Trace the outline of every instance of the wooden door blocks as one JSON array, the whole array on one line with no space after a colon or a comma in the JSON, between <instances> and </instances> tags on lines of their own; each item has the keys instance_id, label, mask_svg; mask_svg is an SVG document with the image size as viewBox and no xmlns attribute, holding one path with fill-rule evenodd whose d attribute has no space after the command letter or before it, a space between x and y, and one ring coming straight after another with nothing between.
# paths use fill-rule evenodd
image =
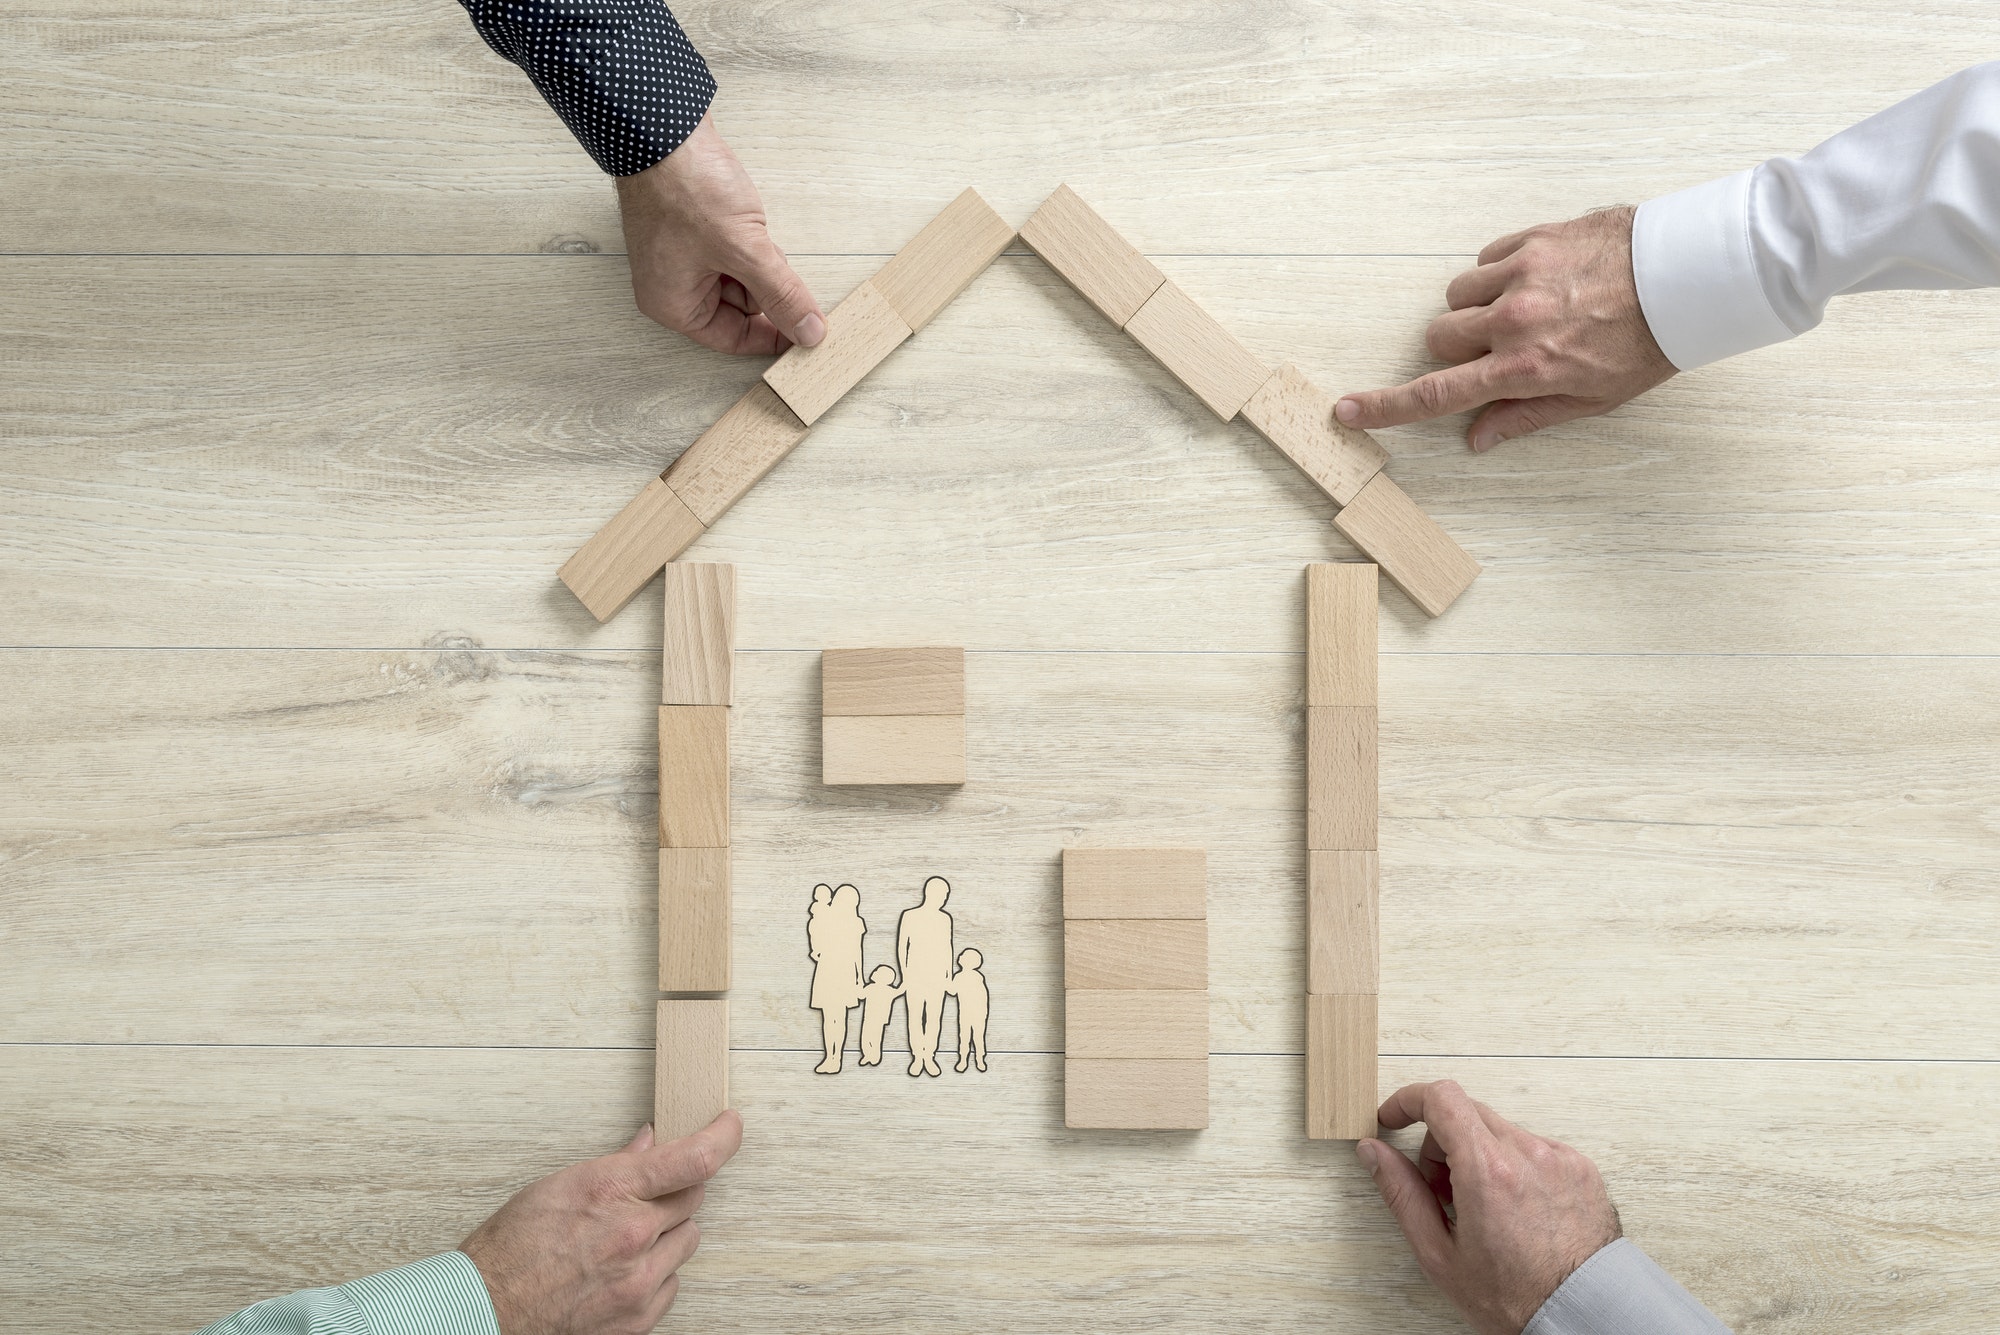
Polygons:
<instances>
[{"instance_id":1,"label":"wooden door blocks","mask_svg":"<svg viewBox=\"0 0 2000 1335\"><path fill-rule=\"evenodd\" d=\"M1183 848L1130 848L1122 849L1065 849L1063 857L1063 907L1065 923L1065 1125L1077 1129L1201 1129L1208 1123L1208 1002L1205 850Z\"/></svg>"},{"instance_id":2,"label":"wooden door blocks","mask_svg":"<svg viewBox=\"0 0 2000 1335\"><path fill-rule=\"evenodd\" d=\"M965 665L963 648L960 647L829 649L822 653L822 783L831 786L878 785L960 785L966 781Z\"/></svg>"}]
</instances>

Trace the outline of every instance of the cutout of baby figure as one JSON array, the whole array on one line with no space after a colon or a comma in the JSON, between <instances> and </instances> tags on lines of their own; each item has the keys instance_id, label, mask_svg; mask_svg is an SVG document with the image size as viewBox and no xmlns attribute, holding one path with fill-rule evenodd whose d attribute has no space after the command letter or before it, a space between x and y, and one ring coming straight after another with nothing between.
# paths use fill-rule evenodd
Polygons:
<instances>
[{"instance_id":1,"label":"cutout of baby figure","mask_svg":"<svg viewBox=\"0 0 2000 1335\"><path fill-rule=\"evenodd\" d=\"M881 1063L885 1032L890 1023L896 999L903 991L896 978L895 970L887 965L877 965L860 992L862 1011L860 1030L861 1055L858 1065L873 1066Z\"/></svg>"},{"instance_id":2,"label":"cutout of baby figure","mask_svg":"<svg viewBox=\"0 0 2000 1335\"><path fill-rule=\"evenodd\" d=\"M969 1061L980 1072L986 1072L986 1032L989 1010L989 995L986 980L981 970L984 958L977 949L967 948L960 953L948 990L957 997L959 1037L959 1056L955 1066L957 1072L966 1072Z\"/></svg>"}]
</instances>

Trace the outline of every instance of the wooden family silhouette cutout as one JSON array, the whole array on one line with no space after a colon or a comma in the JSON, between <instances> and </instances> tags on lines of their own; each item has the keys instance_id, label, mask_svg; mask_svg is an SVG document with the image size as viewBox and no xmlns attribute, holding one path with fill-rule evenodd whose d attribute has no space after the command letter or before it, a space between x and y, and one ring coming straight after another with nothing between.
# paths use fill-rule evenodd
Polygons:
<instances>
[{"instance_id":1,"label":"wooden family silhouette cutout","mask_svg":"<svg viewBox=\"0 0 2000 1335\"><path fill-rule=\"evenodd\" d=\"M821 1013L824 1056L814 1071L828 1075L841 1071L850 1009L860 1007L860 1066L878 1065L897 1000L902 1000L911 1057L908 1074L940 1076L936 1055L941 1041L945 997L957 997L958 1057L954 1070L965 1073L969 1065L984 1073L989 1000L981 952L970 947L954 954L953 921L944 907L952 889L943 877L931 877L925 882L920 903L899 915L895 949L896 965L880 964L864 975L863 943L867 927L860 914L860 893L852 884L814 886L807 927L809 955L814 965L809 1004Z\"/></svg>"}]
</instances>

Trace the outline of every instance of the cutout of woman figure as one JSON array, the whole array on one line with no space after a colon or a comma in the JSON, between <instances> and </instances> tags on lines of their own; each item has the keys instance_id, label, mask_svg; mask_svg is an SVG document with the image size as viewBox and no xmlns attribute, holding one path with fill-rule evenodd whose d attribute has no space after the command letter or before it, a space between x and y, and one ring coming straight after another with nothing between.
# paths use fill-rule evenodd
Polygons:
<instances>
[{"instance_id":1,"label":"cutout of woman figure","mask_svg":"<svg viewBox=\"0 0 2000 1335\"><path fill-rule=\"evenodd\" d=\"M848 1010L859 1002L863 985L862 952L865 924L859 913L859 894L855 886L844 884L829 892L824 884L815 887L808 917L809 956L815 964L811 986L810 1006L821 1012L824 1057L814 1071L829 1075L840 1071L846 1038Z\"/></svg>"}]
</instances>

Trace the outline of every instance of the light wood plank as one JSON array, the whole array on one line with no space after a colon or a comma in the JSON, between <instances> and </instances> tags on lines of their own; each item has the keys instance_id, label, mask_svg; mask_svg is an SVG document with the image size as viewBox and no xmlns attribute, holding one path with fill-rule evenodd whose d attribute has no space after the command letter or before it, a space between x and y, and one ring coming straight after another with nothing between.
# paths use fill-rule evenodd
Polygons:
<instances>
[{"instance_id":1,"label":"light wood plank","mask_svg":"<svg viewBox=\"0 0 2000 1335\"><path fill-rule=\"evenodd\" d=\"M1379 816L1379 750L1377 709L1351 706L1312 706L1307 708L1306 793L1306 839L1309 850L1368 850L1377 847Z\"/></svg>"},{"instance_id":2,"label":"light wood plank","mask_svg":"<svg viewBox=\"0 0 2000 1335\"><path fill-rule=\"evenodd\" d=\"M1231 420L1248 398L1270 378L1271 370L1175 282L1168 278L1124 327L1136 340L1222 420Z\"/></svg>"},{"instance_id":3,"label":"light wood plank","mask_svg":"<svg viewBox=\"0 0 2000 1335\"><path fill-rule=\"evenodd\" d=\"M1313 706L1375 707L1378 703L1378 568L1369 563L1316 563L1307 567L1307 705Z\"/></svg>"},{"instance_id":4,"label":"light wood plank","mask_svg":"<svg viewBox=\"0 0 2000 1335\"><path fill-rule=\"evenodd\" d=\"M663 572L664 606L663 616L662 703L670 705L729 705L732 701L732 672L736 602L735 567L727 564L671 562Z\"/></svg>"},{"instance_id":5,"label":"light wood plank","mask_svg":"<svg viewBox=\"0 0 2000 1335\"><path fill-rule=\"evenodd\" d=\"M1015 230L982 199L975 189L968 187L917 233L870 281L914 333L922 328L1015 240Z\"/></svg>"},{"instance_id":6,"label":"light wood plank","mask_svg":"<svg viewBox=\"0 0 2000 1335\"><path fill-rule=\"evenodd\" d=\"M1373 993L1379 990L1379 855L1372 851L1310 850L1307 856L1307 991L1312 994Z\"/></svg>"},{"instance_id":7,"label":"light wood plank","mask_svg":"<svg viewBox=\"0 0 2000 1335\"><path fill-rule=\"evenodd\" d=\"M721 999L660 999L657 1004L653 1127L657 1142L681 1138L703 1128L730 1105L729 1074L729 1002Z\"/></svg>"},{"instance_id":8,"label":"light wood plank","mask_svg":"<svg viewBox=\"0 0 2000 1335\"><path fill-rule=\"evenodd\" d=\"M1065 848L1062 853L1062 909L1064 918L1173 919L1201 919L1207 917L1207 854L1199 848Z\"/></svg>"},{"instance_id":9,"label":"light wood plank","mask_svg":"<svg viewBox=\"0 0 2000 1335\"><path fill-rule=\"evenodd\" d=\"M1096 989L1205 990L1209 987L1207 922L1199 920L1065 919L1063 926L1064 987L1069 990Z\"/></svg>"},{"instance_id":10,"label":"light wood plank","mask_svg":"<svg viewBox=\"0 0 2000 1335\"><path fill-rule=\"evenodd\" d=\"M827 716L966 714L965 653L961 647L910 647L906 648L826 649L821 654L822 685L821 712Z\"/></svg>"},{"instance_id":11,"label":"light wood plank","mask_svg":"<svg viewBox=\"0 0 2000 1335\"><path fill-rule=\"evenodd\" d=\"M1205 1056L1190 1060L1065 1060L1063 1067L1065 1126L1072 1129L1200 1130L1209 1123L1208 1077L1210 1064Z\"/></svg>"},{"instance_id":12,"label":"light wood plank","mask_svg":"<svg viewBox=\"0 0 2000 1335\"><path fill-rule=\"evenodd\" d=\"M821 782L829 786L959 786L967 781L965 716L935 714L910 716L824 716L821 721Z\"/></svg>"},{"instance_id":13,"label":"light wood plank","mask_svg":"<svg viewBox=\"0 0 2000 1335\"><path fill-rule=\"evenodd\" d=\"M795 344L764 370L764 380L805 424L810 426L912 334L909 326L870 281L860 284L826 314L826 332L822 341L811 348Z\"/></svg>"},{"instance_id":14,"label":"light wood plank","mask_svg":"<svg viewBox=\"0 0 2000 1335\"><path fill-rule=\"evenodd\" d=\"M729 989L733 940L731 902L730 852L729 848L660 848L658 915L659 963L657 983L660 992L721 992Z\"/></svg>"},{"instance_id":15,"label":"light wood plank","mask_svg":"<svg viewBox=\"0 0 2000 1335\"><path fill-rule=\"evenodd\" d=\"M1334 417L1336 397L1315 385L1290 362L1279 367L1241 407L1242 419L1279 450L1336 504L1347 505L1388 460L1388 453L1365 432L1345 426Z\"/></svg>"},{"instance_id":16,"label":"light wood plank","mask_svg":"<svg viewBox=\"0 0 2000 1335\"><path fill-rule=\"evenodd\" d=\"M659 845L664 848L716 848L730 845L730 709L724 706L662 705L658 712L659 772Z\"/></svg>"},{"instance_id":17,"label":"light wood plank","mask_svg":"<svg viewBox=\"0 0 2000 1335\"><path fill-rule=\"evenodd\" d=\"M1306 1100L1306 1135L1312 1139L1352 1140L1379 1135L1375 1112L1386 1092L1379 1087L1377 1051L1378 999L1374 993L1357 994L1315 994L1307 997Z\"/></svg>"},{"instance_id":18,"label":"light wood plank","mask_svg":"<svg viewBox=\"0 0 2000 1335\"><path fill-rule=\"evenodd\" d=\"M705 532L703 524L661 478L647 481L640 492L559 568L559 578L599 622L612 618L659 571Z\"/></svg>"},{"instance_id":19,"label":"light wood plank","mask_svg":"<svg viewBox=\"0 0 2000 1335\"><path fill-rule=\"evenodd\" d=\"M1207 1059L1209 994L1204 990L1074 989L1064 993L1063 1050L1069 1059L1156 1059L1179 1060Z\"/></svg>"},{"instance_id":20,"label":"light wood plank","mask_svg":"<svg viewBox=\"0 0 2000 1335\"><path fill-rule=\"evenodd\" d=\"M714 525L731 506L759 482L801 442L809 429L763 380L758 380L699 434L662 474L662 479L704 525Z\"/></svg>"},{"instance_id":21,"label":"light wood plank","mask_svg":"<svg viewBox=\"0 0 2000 1335\"><path fill-rule=\"evenodd\" d=\"M1066 185L1060 185L1036 210L1021 230L1021 239L1113 324L1122 330L1165 282L1165 276L1109 223Z\"/></svg>"},{"instance_id":22,"label":"light wood plank","mask_svg":"<svg viewBox=\"0 0 2000 1335\"><path fill-rule=\"evenodd\" d=\"M1427 515L1386 473L1378 473L1334 519L1335 527L1376 563L1415 603L1431 616L1441 616L1478 576L1482 567L1440 526Z\"/></svg>"}]
</instances>

